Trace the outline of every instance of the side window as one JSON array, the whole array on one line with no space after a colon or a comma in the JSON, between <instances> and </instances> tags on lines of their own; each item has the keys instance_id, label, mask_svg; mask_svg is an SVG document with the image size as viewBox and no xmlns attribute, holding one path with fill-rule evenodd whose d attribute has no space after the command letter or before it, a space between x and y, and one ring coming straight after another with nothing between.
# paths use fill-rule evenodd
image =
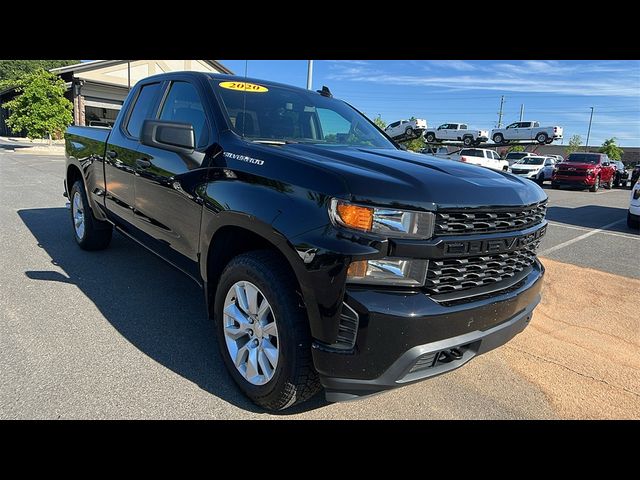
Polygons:
<instances>
[{"instance_id":1,"label":"side window","mask_svg":"<svg viewBox=\"0 0 640 480\"><path fill-rule=\"evenodd\" d=\"M400 123L401 122L395 122L391 123L388 127L389 128L393 128L397 127Z\"/></svg>"},{"instance_id":2,"label":"side window","mask_svg":"<svg viewBox=\"0 0 640 480\"><path fill-rule=\"evenodd\" d=\"M150 118L153 118L155 112L153 110L160 88L160 83L153 83L142 87L135 102L126 126L126 130L132 137L139 138L143 121Z\"/></svg>"},{"instance_id":3,"label":"side window","mask_svg":"<svg viewBox=\"0 0 640 480\"><path fill-rule=\"evenodd\" d=\"M465 124L461 124L459 127L460 129L465 130L467 129L467 125Z\"/></svg>"},{"instance_id":4,"label":"side window","mask_svg":"<svg viewBox=\"0 0 640 480\"><path fill-rule=\"evenodd\" d=\"M321 108L315 108L322 128L323 140L324 140L330 143L346 143L347 138L351 128L351 122L333 110ZM401 122L395 122L397 126ZM390 127L394 125L391 123Z\"/></svg>"},{"instance_id":5,"label":"side window","mask_svg":"<svg viewBox=\"0 0 640 480\"><path fill-rule=\"evenodd\" d=\"M195 88L191 83L180 81L176 81L171 84L170 90L163 105L160 117L161 120L165 120L186 123L193 125L196 142L198 147L204 146L208 141L208 129L205 112L198 94Z\"/></svg>"}]
</instances>

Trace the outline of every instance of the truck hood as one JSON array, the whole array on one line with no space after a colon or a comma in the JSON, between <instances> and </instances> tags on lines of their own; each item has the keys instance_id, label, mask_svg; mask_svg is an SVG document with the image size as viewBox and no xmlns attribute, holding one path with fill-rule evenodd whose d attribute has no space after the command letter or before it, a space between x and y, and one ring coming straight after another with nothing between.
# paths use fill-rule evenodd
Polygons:
<instances>
[{"instance_id":1,"label":"truck hood","mask_svg":"<svg viewBox=\"0 0 640 480\"><path fill-rule=\"evenodd\" d=\"M290 144L280 148L281 153L298 161L312 163L317 167L331 171L345 182L353 201L358 202L408 208L463 207L528 205L548 198L541 188L531 182L506 173L422 154L389 149L373 149L349 147L327 147L299 144Z\"/></svg>"}]
</instances>

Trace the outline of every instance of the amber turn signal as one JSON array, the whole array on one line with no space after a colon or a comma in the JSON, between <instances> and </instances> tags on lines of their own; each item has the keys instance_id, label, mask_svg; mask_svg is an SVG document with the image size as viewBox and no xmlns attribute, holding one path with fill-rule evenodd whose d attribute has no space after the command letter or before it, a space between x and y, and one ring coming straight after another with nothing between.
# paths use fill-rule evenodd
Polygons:
<instances>
[{"instance_id":1,"label":"amber turn signal","mask_svg":"<svg viewBox=\"0 0 640 480\"><path fill-rule=\"evenodd\" d=\"M371 231L373 220L373 209L344 203L338 203L336 210L342 222L347 226L366 231Z\"/></svg>"}]
</instances>

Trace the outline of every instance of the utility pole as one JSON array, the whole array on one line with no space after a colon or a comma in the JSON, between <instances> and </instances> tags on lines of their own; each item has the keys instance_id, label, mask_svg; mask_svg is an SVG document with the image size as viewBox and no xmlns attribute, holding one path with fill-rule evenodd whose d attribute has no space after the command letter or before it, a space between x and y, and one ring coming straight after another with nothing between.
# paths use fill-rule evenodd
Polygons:
<instances>
[{"instance_id":1,"label":"utility pole","mask_svg":"<svg viewBox=\"0 0 640 480\"><path fill-rule=\"evenodd\" d=\"M312 85L313 65L313 60L308 60L308 64L307 81L307 89L310 90L312 89Z\"/></svg>"},{"instance_id":2,"label":"utility pole","mask_svg":"<svg viewBox=\"0 0 640 480\"><path fill-rule=\"evenodd\" d=\"M520 115L519 121L521 122L523 121L524 109L524 104L521 104Z\"/></svg>"},{"instance_id":3,"label":"utility pole","mask_svg":"<svg viewBox=\"0 0 640 480\"><path fill-rule=\"evenodd\" d=\"M501 128L502 126L503 109L504 99L504 95L502 95L501 98L500 105L500 109L498 113L498 121L497 128Z\"/></svg>"},{"instance_id":4,"label":"utility pole","mask_svg":"<svg viewBox=\"0 0 640 480\"><path fill-rule=\"evenodd\" d=\"M586 142L586 147L587 153L589 150L589 142L590 132L592 123L594 108L592 105L591 110L590 119L589 124Z\"/></svg>"}]
</instances>

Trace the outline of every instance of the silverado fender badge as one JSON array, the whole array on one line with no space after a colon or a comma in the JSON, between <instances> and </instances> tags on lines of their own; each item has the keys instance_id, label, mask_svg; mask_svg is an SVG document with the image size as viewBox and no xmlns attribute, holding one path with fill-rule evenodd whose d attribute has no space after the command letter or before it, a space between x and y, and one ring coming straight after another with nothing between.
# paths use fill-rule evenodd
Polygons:
<instances>
[{"instance_id":1,"label":"silverado fender badge","mask_svg":"<svg viewBox=\"0 0 640 480\"><path fill-rule=\"evenodd\" d=\"M247 156L233 153L229 152L224 152L225 157L245 162L258 165L261 166L264 164L264 161Z\"/></svg>"}]
</instances>

